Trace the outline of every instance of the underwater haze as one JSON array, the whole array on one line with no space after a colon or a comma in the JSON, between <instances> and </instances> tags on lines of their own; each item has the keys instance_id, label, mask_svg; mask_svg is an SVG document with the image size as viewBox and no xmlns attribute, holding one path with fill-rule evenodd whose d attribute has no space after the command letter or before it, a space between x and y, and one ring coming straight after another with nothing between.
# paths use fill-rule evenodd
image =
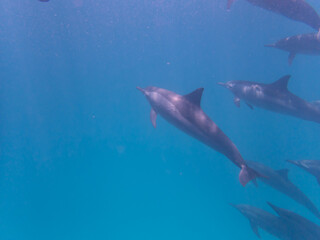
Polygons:
<instances>
[{"instance_id":1,"label":"underwater haze","mask_svg":"<svg viewBox=\"0 0 320 240\"><path fill-rule=\"evenodd\" d=\"M316 206L320 208L320 188L315 178L285 160L320 159L320 124L257 108L251 109L243 102L239 109L233 104L233 94L216 83L234 80L243 80L271 83L287 74L292 75L288 87L290 91L308 101L320 100L320 56L299 55L289 67L287 52L263 47L285 37L314 31L311 27L254 6L243 0L236 1L228 12L226 0L78 0L41 2L36 0L0 0L0 239L6 240L133 239L146 240L181 239L223 239L252 240L257 239L247 219L229 204L249 204L274 213L266 202L291 210L318 224L319 220L303 206L258 180L258 188L251 182L244 188L239 182L239 170L229 159L179 130L158 116L156 129L150 121L150 105L136 87L158 86L183 95L204 87L201 107L235 144L245 160L257 161L275 169L289 168L289 179L302 190ZM320 12L320 1L308 0L316 11ZM266 232L260 231L263 239L277 239Z\"/></svg>"}]
</instances>

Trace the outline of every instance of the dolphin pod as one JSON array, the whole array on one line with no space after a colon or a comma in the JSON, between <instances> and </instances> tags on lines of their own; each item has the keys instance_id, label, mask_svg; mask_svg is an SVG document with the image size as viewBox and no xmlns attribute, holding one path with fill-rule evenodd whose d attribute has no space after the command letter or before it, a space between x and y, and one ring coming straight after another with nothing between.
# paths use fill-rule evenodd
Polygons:
<instances>
[{"instance_id":1,"label":"dolphin pod","mask_svg":"<svg viewBox=\"0 0 320 240\"><path fill-rule=\"evenodd\" d=\"M320 227L309 220L291 211L284 209L278 207L270 203L268 203L270 207L274 210L277 215L272 214L267 211L261 209L250 205L240 204L238 205L230 204L234 207L243 215L248 219L251 227L254 233L260 238L259 228L280 239L285 240L320 240Z\"/></svg>"},{"instance_id":2,"label":"dolphin pod","mask_svg":"<svg viewBox=\"0 0 320 240\"><path fill-rule=\"evenodd\" d=\"M290 19L304 23L316 30L319 30L320 26L320 18L318 14L306 1L302 0L246 0L253 5L276 13L284 16ZM232 4L236 0L228 0L227 8L230 9Z\"/></svg>"},{"instance_id":3,"label":"dolphin pod","mask_svg":"<svg viewBox=\"0 0 320 240\"><path fill-rule=\"evenodd\" d=\"M261 175L265 177L259 179L266 184L279 191L286 195L307 208L317 217L320 218L320 213L316 206L312 203L310 199L295 185L289 180L288 175L289 170L287 169L273 170L272 168L268 167L261 163L251 161L247 161L247 165Z\"/></svg>"},{"instance_id":4,"label":"dolphin pod","mask_svg":"<svg viewBox=\"0 0 320 240\"><path fill-rule=\"evenodd\" d=\"M234 95L234 101L239 108L240 104L241 99L248 104L252 108L254 106L262 108L271 111L296 117L305 120L320 123L320 105L319 101L308 102L300 98L289 91L287 87L291 75L287 75L270 84L265 84L256 82L244 81L230 81L226 83L217 83L220 85L225 87L231 91Z\"/></svg>"},{"instance_id":5,"label":"dolphin pod","mask_svg":"<svg viewBox=\"0 0 320 240\"><path fill-rule=\"evenodd\" d=\"M250 161L245 161L235 145L223 132L205 113L201 107L201 102L202 94L204 89L200 88L186 95L180 95L174 92L164 89L156 87L151 87L143 88L137 87L146 97L151 106L150 118L152 124L156 129L156 120L158 114L177 128L194 138L224 155L228 158L237 166L241 169L239 176L240 183L244 186L252 179L257 187L256 179L258 179L304 206L318 218L320 218L320 212L307 196L296 186L288 179L288 169L275 170L261 163ZM320 109L318 104L306 102L288 91L287 86L290 76L286 75L275 82L270 84L262 84L254 82L244 81L233 81L218 84L230 89L235 96L235 105L240 106L240 100L244 101L252 108L255 106L267 109L272 111L290 115L311 121L320 122ZM268 204L274 209L278 216L272 214L263 210L247 205L234 205L239 211L249 219L252 229L257 236L260 237L258 229L259 227L280 239L289 240L320 240L320 227L299 215L284 209L279 208L271 204ZM318 178L320 161L315 163L306 162L288 161L307 170Z\"/></svg>"},{"instance_id":6,"label":"dolphin pod","mask_svg":"<svg viewBox=\"0 0 320 240\"><path fill-rule=\"evenodd\" d=\"M290 19L304 23L308 25L317 31L317 33L301 34L285 38L280 40L273 44L268 44L264 46L271 47L280 49L289 52L288 62L290 66L294 59L297 54L316 55L320 55L320 17L318 13L304 0L246 0L251 4L270 11L284 16ZM231 6L235 0L228 0L227 9L229 10Z\"/></svg>"},{"instance_id":7,"label":"dolphin pod","mask_svg":"<svg viewBox=\"0 0 320 240\"><path fill-rule=\"evenodd\" d=\"M152 87L143 88L137 87L146 97L152 107L150 115L151 121L154 127L156 127L156 122L157 114L159 114L170 123L179 129L203 143L226 156L228 158L237 166L241 169L239 176L240 183L244 186L250 181L259 176L255 171L249 168L235 145L213 121L205 114L200 105L202 94L204 89L200 88L189 94L183 96L162 88Z\"/></svg>"},{"instance_id":8,"label":"dolphin pod","mask_svg":"<svg viewBox=\"0 0 320 240\"><path fill-rule=\"evenodd\" d=\"M264 46L269 47L276 48L278 49L289 52L288 62L290 66L291 65L294 59L297 54L314 55L320 55L320 30L316 33L302 34L289 37L282 39L273 44L268 44Z\"/></svg>"},{"instance_id":9,"label":"dolphin pod","mask_svg":"<svg viewBox=\"0 0 320 240\"><path fill-rule=\"evenodd\" d=\"M239 180L244 187L251 179L257 187L257 180L261 181L292 199L306 208L318 218L320 218L320 212L314 204L288 177L288 169L275 170L259 162L245 161L234 143L224 133L205 113L200 106L203 88L198 89L187 95L180 95L165 89L154 87L141 88L137 87L146 97L151 106L150 118L153 126L156 127L156 119L159 114L175 127L227 157L240 169ZM320 101L309 102L299 97L288 90L288 83L291 76L287 75L270 84L247 81L230 81L225 83L219 82L218 84L230 90L234 96L234 103L238 108L242 101L252 109L256 107L308 121L320 123ZM274 43L265 45L267 47L279 49L289 53L288 62L290 66L298 54L311 55L320 55L320 18L317 12L304 0L246 0L253 5L308 25L314 29L316 33L300 34L282 39ZM280 208L268 202L276 214L248 205L232 205L242 213L249 221L253 232L260 238L259 228L280 239L287 240L320 240L320 227L306 218L288 210ZM307 171L315 176L320 184L320 161L305 160L297 161L287 160L291 163ZM228 0L227 8L230 9L235 0Z\"/></svg>"},{"instance_id":10,"label":"dolphin pod","mask_svg":"<svg viewBox=\"0 0 320 240\"><path fill-rule=\"evenodd\" d=\"M275 170L261 163L250 161L245 161L236 146L224 132L207 116L200 106L204 88L200 88L186 95L181 95L165 89L154 87L141 88L137 87L145 96L152 107L150 114L152 125L156 128L156 119L158 114L177 128L225 156L241 169L239 175L239 181L244 186L252 180L257 187L257 179L291 198L305 207L317 217L320 218L320 212L307 196L295 185L288 178L288 169ZM287 87L291 75L287 75L272 83L268 84L246 81L231 81L218 84L230 90L234 95L234 104L240 108L240 102L244 101L251 109L257 107L309 121L320 123L320 101L308 102L290 92ZM272 44L264 45L267 47L279 49L289 53L288 62L290 66L297 54L312 55L320 55L320 17L313 7L304 0L247 0L250 4L305 24L316 30L316 33L301 34L284 38ZM268 203L277 215L253 206L242 204L236 205L230 204L249 220L253 232L260 238L259 228L282 240L320 240L320 226L293 212ZM312 160L304 160L298 161L286 160L289 162L307 171L314 176L320 185L320 161ZM230 9L235 0L228 0L227 8ZM49 2L49 0L37 0L41 2Z\"/></svg>"}]
</instances>

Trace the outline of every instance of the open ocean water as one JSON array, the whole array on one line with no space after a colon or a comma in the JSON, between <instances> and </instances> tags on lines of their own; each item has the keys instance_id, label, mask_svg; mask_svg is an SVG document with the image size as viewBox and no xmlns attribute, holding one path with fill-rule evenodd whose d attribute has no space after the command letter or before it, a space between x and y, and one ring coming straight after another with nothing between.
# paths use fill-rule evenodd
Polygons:
<instances>
[{"instance_id":1,"label":"open ocean water","mask_svg":"<svg viewBox=\"0 0 320 240\"><path fill-rule=\"evenodd\" d=\"M308 101L320 99L320 57L299 55L289 67L286 52L263 47L264 45L291 35L314 32L310 27L256 7L243 0L237 0L228 13L225 0L132 0L128 1L110 0L77 0L40 2L36 0L0 0L0 240L48 240L93 239L119 240L194 239L253 240L257 238L252 231L248 220L228 203L250 204L272 212L266 201L298 213L319 224L319 220L305 208L260 181L257 189L251 182L243 188L238 179L239 170L229 159L175 128L159 116L155 130L149 119L150 105L136 87L157 86L182 94L187 94L200 87L204 87L201 107L237 146L244 159L259 161L275 169L290 168L289 178L320 208L320 188L313 176L286 162L287 159L320 159L320 125L257 108L252 110L243 103L239 109L234 105L232 93L216 84L236 79L270 83L290 73L289 90ZM320 1L308 0L315 10L320 11ZM260 231L263 239L277 239L264 231Z\"/></svg>"}]
</instances>

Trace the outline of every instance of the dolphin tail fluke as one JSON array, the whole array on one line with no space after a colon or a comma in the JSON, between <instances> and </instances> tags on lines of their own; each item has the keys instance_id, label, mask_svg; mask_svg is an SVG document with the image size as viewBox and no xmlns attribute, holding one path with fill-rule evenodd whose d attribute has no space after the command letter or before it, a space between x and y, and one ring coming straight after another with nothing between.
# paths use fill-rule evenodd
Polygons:
<instances>
[{"instance_id":1,"label":"dolphin tail fluke","mask_svg":"<svg viewBox=\"0 0 320 240\"><path fill-rule=\"evenodd\" d=\"M227 10L231 10L230 9L232 5L235 1L236 0L228 0L227 5Z\"/></svg>"},{"instance_id":2,"label":"dolphin tail fluke","mask_svg":"<svg viewBox=\"0 0 320 240\"><path fill-rule=\"evenodd\" d=\"M239 175L239 179L242 186L246 186L246 184L252 180L255 184L256 186L256 181L254 180L258 177L260 177L260 174L255 171L247 166L248 165L243 165L241 168L240 174Z\"/></svg>"}]
</instances>

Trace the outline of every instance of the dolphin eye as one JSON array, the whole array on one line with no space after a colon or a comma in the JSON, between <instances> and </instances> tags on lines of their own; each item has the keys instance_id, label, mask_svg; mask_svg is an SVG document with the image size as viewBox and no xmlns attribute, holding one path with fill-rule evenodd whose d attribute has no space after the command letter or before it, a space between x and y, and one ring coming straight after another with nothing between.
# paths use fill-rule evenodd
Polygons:
<instances>
[{"instance_id":1,"label":"dolphin eye","mask_svg":"<svg viewBox=\"0 0 320 240\"><path fill-rule=\"evenodd\" d=\"M229 84L228 82L228 87L231 88L233 88L235 84L231 82Z\"/></svg>"}]
</instances>

